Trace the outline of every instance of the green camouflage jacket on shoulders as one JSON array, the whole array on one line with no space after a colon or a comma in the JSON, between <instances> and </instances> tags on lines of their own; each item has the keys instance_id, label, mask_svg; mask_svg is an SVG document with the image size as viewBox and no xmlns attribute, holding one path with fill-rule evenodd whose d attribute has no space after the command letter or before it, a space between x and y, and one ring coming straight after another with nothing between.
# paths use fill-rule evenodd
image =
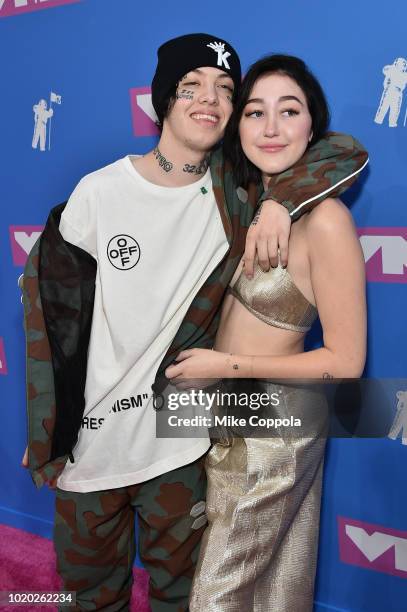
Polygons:
<instances>
[{"instance_id":1,"label":"green camouflage jacket on shoulders","mask_svg":"<svg viewBox=\"0 0 407 612\"><path fill-rule=\"evenodd\" d=\"M29 468L34 481L38 487L56 477L62 470L76 443L84 408L84 392L86 377L86 358L91 326L96 270L96 262L87 252L64 241L58 230L59 221L64 205L60 205L52 210L42 234L30 252L24 272L23 292L26 336L26 360ZM182 322L158 370L154 391L159 392L165 385L164 370L181 350L194 347L212 347L220 316L220 306L226 290L244 250L246 234L260 200L271 199L281 202L289 211L294 220L328 197L337 197L351 185L367 163L367 153L361 145L350 136L330 133L309 149L295 166L273 178L264 194L261 185L250 185L247 191L235 187L230 166L224 160L220 148L212 154L210 166L214 192L229 246L229 250L196 295Z\"/></svg>"}]
</instances>

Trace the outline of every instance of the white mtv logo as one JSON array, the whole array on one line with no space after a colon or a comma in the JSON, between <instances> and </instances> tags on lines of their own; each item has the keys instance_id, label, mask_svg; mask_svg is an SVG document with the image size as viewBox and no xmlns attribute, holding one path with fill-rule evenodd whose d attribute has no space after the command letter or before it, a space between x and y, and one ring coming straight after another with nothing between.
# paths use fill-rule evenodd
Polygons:
<instances>
[{"instance_id":1,"label":"white mtv logo","mask_svg":"<svg viewBox=\"0 0 407 612\"><path fill-rule=\"evenodd\" d=\"M346 525L345 531L347 535L368 560L372 562L388 550L394 546L395 554L395 569L403 571L407 571L407 539L375 531L370 536L363 528L350 525Z\"/></svg>"},{"instance_id":2,"label":"white mtv logo","mask_svg":"<svg viewBox=\"0 0 407 612\"><path fill-rule=\"evenodd\" d=\"M151 93L146 94L137 94L137 104L146 115L155 123L157 123L158 119L157 115L152 104L152 97Z\"/></svg>"},{"instance_id":3,"label":"white mtv logo","mask_svg":"<svg viewBox=\"0 0 407 612\"><path fill-rule=\"evenodd\" d=\"M29 254L35 243L41 234L41 231L34 231L30 234L25 233L27 232L15 231L14 234L14 238L17 244L28 254Z\"/></svg>"},{"instance_id":4,"label":"white mtv logo","mask_svg":"<svg viewBox=\"0 0 407 612\"><path fill-rule=\"evenodd\" d=\"M14 0L14 6L15 8L19 8L23 7L28 6L28 0ZM1 10L6 0L0 0L0 10ZM35 0L36 4L37 2L40 3L46 2L49 0Z\"/></svg>"},{"instance_id":5,"label":"white mtv logo","mask_svg":"<svg viewBox=\"0 0 407 612\"><path fill-rule=\"evenodd\" d=\"M384 274L404 274L404 266L407 266L407 242L402 236L362 235L360 240L364 255L365 263L381 248L382 254L382 270Z\"/></svg>"}]
</instances>

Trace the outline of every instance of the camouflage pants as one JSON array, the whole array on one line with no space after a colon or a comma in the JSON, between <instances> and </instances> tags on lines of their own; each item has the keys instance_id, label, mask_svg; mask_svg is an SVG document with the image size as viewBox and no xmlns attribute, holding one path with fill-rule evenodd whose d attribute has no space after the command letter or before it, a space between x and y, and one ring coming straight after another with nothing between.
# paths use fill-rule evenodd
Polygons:
<instances>
[{"instance_id":1,"label":"camouflage pants","mask_svg":"<svg viewBox=\"0 0 407 612\"><path fill-rule=\"evenodd\" d=\"M139 484L111 490L82 493L56 490L56 510L54 535L58 572L63 580L65 590L76 591L76 606L65 607L60 610L105 610L111 612L130 610L132 579L132 568L135 556L134 529L134 513L137 512L139 521L139 555L150 576L150 603L152 612L185 612L188 608L188 599L199 550L200 542L206 523L205 508L206 480L204 468L205 456L192 463Z\"/></svg>"}]
</instances>

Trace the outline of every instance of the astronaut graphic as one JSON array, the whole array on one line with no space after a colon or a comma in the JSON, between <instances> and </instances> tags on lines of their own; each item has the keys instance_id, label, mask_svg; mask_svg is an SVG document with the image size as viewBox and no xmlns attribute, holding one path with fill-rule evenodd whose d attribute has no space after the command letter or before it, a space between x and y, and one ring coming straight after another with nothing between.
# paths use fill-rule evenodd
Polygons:
<instances>
[{"instance_id":1,"label":"astronaut graphic","mask_svg":"<svg viewBox=\"0 0 407 612\"><path fill-rule=\"evenodd\" d=\"M50 137L51 119L53 117L54 111L52 107L52 103L61 104L62 100L61 96L51 91L50 96L50 105L49 110L47 102L45 99L40 99L38 103L33 106L34 118L34 131L32 143L32 148L36 149L39 143L40 147L40 151L45 151L46 147L47 133L47 123L50 119L49 128L48 148L49 150L51 141Z\"/></svg>"},{"instance_id":2,"label":"astronaut graphic","mask_svg":"<svg viewBox=\"0 0 407 612\"><path fill-rule=\"evenodd\" d=\"M46 140L47 126L48 119L52 117L54 112L51 107L48 111L47 102L45 99L41 99L37 104L33 106L35 126L34 127L34 133L32 142L32 146L35 150L37 148L39 143L41 151L45 151Z\"/></svg>"},{"instance_id":3,"label":"astronaut graphic","mask_svg":"<svg viewBox=\"0 0 407 612\"><path fill-rule=\"evenodd\" d=\"M387 65L383 67L383 73L385 76L383 86L384 88L374 121L381 125L388 111L389 113L389 127L397 127L397 124L403 100L403 92L407 82L407 59L399 57L395 59L393 65Z\"/></svg>"},{"instance_id":4,"label":"astronaut graphic","mask_svg":"<svg viewBox=\"0 0 407 612\"><path fill-rule=\"evenodd\" d=\"M402 444L407 446L407 391L397 391L396 396L398 401L397 406L397 412L393 423L388 436L391 439L396 440L401 431L402 434Z\"/></svg>"}]
</instances>

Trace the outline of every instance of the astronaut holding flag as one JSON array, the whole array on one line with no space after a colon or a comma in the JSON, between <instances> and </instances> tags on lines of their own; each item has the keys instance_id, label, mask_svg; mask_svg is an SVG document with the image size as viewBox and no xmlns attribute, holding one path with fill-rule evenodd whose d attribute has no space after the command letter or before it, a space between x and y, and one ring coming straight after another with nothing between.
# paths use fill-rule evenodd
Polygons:
<instances>
[{"instance_id":1,"label":"astronaut holding flag","mask_svg":"<svg viewBox=\"0 0 407 612\"><path fill-rule=\"evenodd\" d=\"M387 65L383 67L383 73L385 77L383 85L384 89L374 121L381 125L388 111L389 113L389 127L397 127L397 124L401 108L403 97L403 92L407 82L407 59L400 57L395 59L392 65Z\"/></svg>"},{"instance_id":2,"label":"astronaut holding flag","mask_svg":"<svg viewBox=\"0 0 407 612\"><path fill-rule=\"evenodd\" d=\"M39 141L40 151L45 151L46 138L47 134L47 126L48 118L50 121L49 137L48 146L48 150L50 150L51 144L51 119L54 112L52 108L52 104L55 103L59 105L62 103L62 97L51 90L50 97L50 105L49 110L46 99L40 99L38 103L33 106L34 118L35 123L34 128L34 133L32 143L32 148L36 149Z\"/></svg>"}]
</instances>

